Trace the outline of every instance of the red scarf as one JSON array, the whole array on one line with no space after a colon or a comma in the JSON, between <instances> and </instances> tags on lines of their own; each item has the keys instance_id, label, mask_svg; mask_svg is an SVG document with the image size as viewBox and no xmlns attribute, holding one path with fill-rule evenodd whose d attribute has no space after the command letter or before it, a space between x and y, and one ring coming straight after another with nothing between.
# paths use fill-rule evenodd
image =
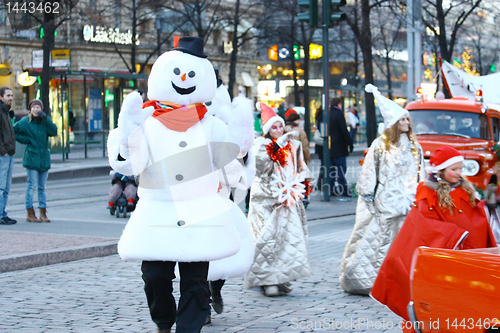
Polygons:
<instances>
[{"instance_id":1,"label":"red scarf","mask_svg":"<svg viewBox=\"0 0 500 333\"><path fill-rule=\"evenodd\" d=\"M185 105L179 105L171 103L162 103L155 101L148 101L143 104L143 109L152 105L155 109L153 116L169 129L180 132L185 132L195 124L204 118L204 116L208 110L204 104L200 103Z\"/></svg>"}]
</instances>

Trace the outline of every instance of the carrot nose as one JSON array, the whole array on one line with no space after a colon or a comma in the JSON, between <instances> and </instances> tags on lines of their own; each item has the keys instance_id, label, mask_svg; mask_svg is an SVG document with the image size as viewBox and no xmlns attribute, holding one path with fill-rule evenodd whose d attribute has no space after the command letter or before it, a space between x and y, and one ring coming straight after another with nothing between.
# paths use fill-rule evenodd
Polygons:
<instances>
[{"instance_id":1,"label":"carrot nose","mask_svg":"<svg viewBox=\"0 0 500 333\"><path fill-rule=\"evenodd\" d=\"M186 77L186 73L182 74L181 79L183 80L181 81L185 81Z\"/></svg>"}]
</instances>

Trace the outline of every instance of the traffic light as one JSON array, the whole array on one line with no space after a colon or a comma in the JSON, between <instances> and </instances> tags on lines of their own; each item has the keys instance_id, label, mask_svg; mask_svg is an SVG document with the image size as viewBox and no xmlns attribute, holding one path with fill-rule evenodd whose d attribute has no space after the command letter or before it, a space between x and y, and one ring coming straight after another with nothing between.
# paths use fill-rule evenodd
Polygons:
<instances>
[{"instance_id":1,"label":"traffic light","mask_svg":"<svg viewBox=\"0 0 500 333\"><path fill-rule=\"evenodd\" d=\"M299 6L299 7L303 8L308 9L308 13L299 13L297 17L299 21L306 22L312 27L317 27L318 25L318 0L298 0L297 2Z\"/></svg>"},{"instance_id":2,"label":"traffic light","mask_svg":"<svg viewBox=\"0 0 500 333\"><path fill-rule=\"evenodd\" d=\"M40 24L39 30L38 28L39 33L38 34L40 39L43 39L45 35L45 31L42 24L41 26ZM58 36L57 35L57 31L54 31L54 37Z\"/></svg>"},{"instance_id":3,"label":"traffic light","mask_svg":"<svg viewBox=\"0 0 500 333\"><path fill-rule=\"evenodd\" d=\"M335 22L341 21L346 19L346 14L341 11L340 11L339 7L347 5L346 4L346 0L326 0L324 1L329 1L330 5L331 6L326 6L326 10L328 11L326 14L326 19L329 22L325 22L325 25L330 26Z\"/></svg>"}]
</instances>

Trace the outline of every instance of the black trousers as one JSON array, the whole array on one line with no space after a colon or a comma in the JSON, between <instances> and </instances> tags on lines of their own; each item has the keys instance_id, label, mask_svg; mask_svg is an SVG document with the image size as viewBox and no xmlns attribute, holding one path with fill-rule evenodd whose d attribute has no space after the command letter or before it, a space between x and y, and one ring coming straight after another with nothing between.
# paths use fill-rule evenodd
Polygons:
<instances>
[{"instance_id":1,"label":"black trousers","mask_svg":"<svg viewBox=\"0 0 500 333\"><path fill-rule=\"evenodd\" d=\"M196 333L200 332L206 318L210 312L209 301L209 291L207 282L207 278L209 263L205 262L179 263L180 279L180 297L178 309L176 311L176 303L172 293L173 289L172 281L175 277L174 269L176 263L167 261L143 261L141 268L143 274L142 277L145 283L145 291L152 319L160 329L170 329L176 322L176 333Z\"/></svg>"}]
</instances>

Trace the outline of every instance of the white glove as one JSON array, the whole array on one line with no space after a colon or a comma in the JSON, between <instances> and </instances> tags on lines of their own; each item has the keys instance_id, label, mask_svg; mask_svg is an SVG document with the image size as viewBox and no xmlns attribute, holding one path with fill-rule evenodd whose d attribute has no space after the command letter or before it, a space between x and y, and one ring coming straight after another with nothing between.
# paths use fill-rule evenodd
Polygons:
<instances>
[{"instance_id":1,"label":"white glove","mask_svg":"<svg viewBox=\"0 0 500 333\"><path fill-rule=\"evenodd\" d=\"M287 133L286 133L279 138L278 138L276 142L279 147L284 147L289 140L294 136L298 136L300 132L296 131L292 131Z\"/></svg>"},{"instance_id":2,"label":"white glove","mask_svg":"<svg viewBox=\"0 0 500 333\"><path fill-rule=\"evenodd\" d=\"M143 101L142 97L138 92L134 91L127 95L127 96L123 102L122 105L118 120L118 127L120 130L120 143L127 146L128 137L133 130L137 127L143 124L146 119L154 113L154 107L149 107L142 110Z\"/></svg>"}]
</instances>

